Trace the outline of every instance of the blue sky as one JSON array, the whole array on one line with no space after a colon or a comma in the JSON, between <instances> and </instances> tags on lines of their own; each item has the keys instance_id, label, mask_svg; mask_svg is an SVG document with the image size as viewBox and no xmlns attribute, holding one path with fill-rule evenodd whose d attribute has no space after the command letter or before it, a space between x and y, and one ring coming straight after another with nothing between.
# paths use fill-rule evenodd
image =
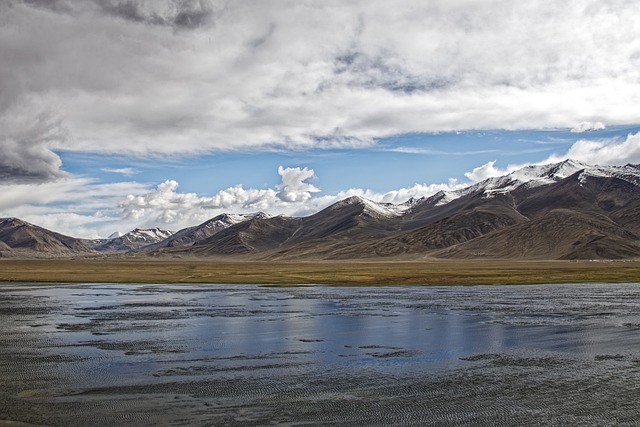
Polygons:
<instances>
[{"instance_id":1,"label":"blue sky","mask_svg":"<svg viewBox=\"0 0 640 427\"><path fill-rule=\"evenodd\" d=\"M14 216L75 237L101 237L139 227L161 227L175 230L199 223L223 212L307 215L352 194L382 202L401 203L411 197L426 197L440 190L451 191L529 164L559 161L569 157L588 163L609 164L640 163L640 29L634 17L640 16L640 3L611 0L552 1L472 0L400 0L391 7L383 0L326 1L304 0L266 0L258 2L215 0L11 0L0 3L0 176L0 217Z\"/></svg>"},{"instance_id":2,"label":"blue sky","mask_svg":"<svg viewBox=\"0 0 640 427\"><path fill-rule=\"evenodd\" d=\"M74 174L96 178L105 183L129 179L152 184L174 179L180 183L180 191L212 196L219 191L239 184L253 188L275 188L281 181L277 172L278 166L291 167L307 167L313 169L316 176L310 181L322 190L320 194L334 194L349 188L369 189L381 193L419 183L446 183L451 178L467 183L466 173L491 161L496 161L496 167L506 168L510 165L520 165L541 162L555 155L563 155L576 141L585 139L598 140L625 139L627 135L640 132L640 126L625 125L582 133L576 133L569 130L530 130L508 131L500 130L405 134L376 140L375 146L358 149L345 149L257 150L210 153L198 155L148 157L67 153L60 153L65 170Z\"/></svg>"}]
</instances>

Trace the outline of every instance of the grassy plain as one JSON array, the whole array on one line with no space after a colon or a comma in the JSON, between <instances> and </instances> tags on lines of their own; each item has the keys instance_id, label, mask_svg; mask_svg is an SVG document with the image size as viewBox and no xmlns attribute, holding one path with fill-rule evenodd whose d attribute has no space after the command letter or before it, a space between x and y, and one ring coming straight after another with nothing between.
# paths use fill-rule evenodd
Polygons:
<instances>
[{"instance_id":1,"label":"grassy plain","mask_svg":"<svg viewBox=\"0 0 640 427\"><path fill-rule=\"evenodd\" d=\"M145 259L108 259L106 260L74 259L21 260L11 259L0 260L0 282L75 282L152 283L207 283L292 285L307 284L362 285L424 284L429 285L518 284L591 282L640 282L640 261L603 261L599 262L479 260L371 261L321 261L275 262L256 261Z\"/></svg>"}]
</instances>

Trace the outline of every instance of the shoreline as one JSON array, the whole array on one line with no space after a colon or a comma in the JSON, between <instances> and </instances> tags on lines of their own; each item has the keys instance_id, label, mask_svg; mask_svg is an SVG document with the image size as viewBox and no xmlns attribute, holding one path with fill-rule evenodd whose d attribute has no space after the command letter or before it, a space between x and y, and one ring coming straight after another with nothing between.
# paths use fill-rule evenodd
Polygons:
<instances>
[{"instance_id":1,"label":"shoreline","mask_svg":"<svg viewBox=\"0 0 640 427\"><path fill-rule=\"evenodd\" d=\"M604 261L475 260L401 260L299 261L291 262L251 261L220 259L152 259L130 258L126 259L6 259L0 260L0 282L11 283L27 282L32 283L145 283L152 284L185 283L255 284L283 286L316 284L327 285L464 285L570 283L629 283L640 282L640 260Z\"/></svg>"}]
</instances>

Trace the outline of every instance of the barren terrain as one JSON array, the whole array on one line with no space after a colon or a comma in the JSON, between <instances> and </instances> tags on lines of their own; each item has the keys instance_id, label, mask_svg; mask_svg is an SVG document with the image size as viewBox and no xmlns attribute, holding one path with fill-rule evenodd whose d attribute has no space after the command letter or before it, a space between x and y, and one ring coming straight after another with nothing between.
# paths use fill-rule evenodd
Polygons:
<instances>
[{"instance_id":1,"label":"barren terrain","mask_svg":"<svg viewBox=\"0 0 640 427\"><path fill-rule=\"evenodd\" d=\"M368 285L415 284L438 285L512 284L598 282L640 282L640 261L558 261L470 260L380 261L318 261L278 262L204 259L180 260L138 258L101 260L71 259L18 260L14 259L0 260L0 282L79 282L144 283L233 283L288 285L305 284Z\"/></svg>"}]
</instances>

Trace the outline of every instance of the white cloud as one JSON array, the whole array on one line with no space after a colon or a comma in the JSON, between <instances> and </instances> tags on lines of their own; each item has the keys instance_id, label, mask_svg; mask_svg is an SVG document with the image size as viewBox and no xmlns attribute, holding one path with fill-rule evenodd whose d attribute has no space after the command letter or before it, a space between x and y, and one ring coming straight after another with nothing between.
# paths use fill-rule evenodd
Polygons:
<instances>
[{"instance_id":1,"label":"white cloud","mask_svg":"<svg viewBox=\"0 0 640 427\"><path fill-rule=\"evenodd\" d=\"M589 131L602 130L606 128L604 124L601 122L592 122L586 121L580 123L571 129L572 134L573 133L581 133Z\"/></svg>"},{"instance_id":2,"label":"white cloud","mask_svg":"<svg viewBox=\"0 0 640 427\"><path fill-rule=\"evenodd\" d=\"M60 169L55 150L141 154L156 153L188 153L268 147L367 147L380 137L404 133L476 129L571 128L579 122L634 123L640 98L639 26L631 17L640 15L640 3L631 1L591 0L570 3L559 1L464 0L402 1L389 10L388 2L380 0L333 2L267 0L255 3L214 1L28 1L12 0L0 4L0 91L0 122L20 111L22 123L34 122L43 113L55 118L68 134L49 138L18 153L7 169L26 176L56 177ZM30 99L37 99L41 109L24 109ZM0 143L10 139L0 125ZM43 161L32 171L32 158Z\"/></svg>"},{"instance_id":3,"label":"white cloud","mask_svg":"<svg viewBox=\"0 0 640 427\"><path fill-rule=\"evenodd\" d=\"M305 216L316 212L336 202L351 196L356 195L379 202L399 204L412 197L417 198L430 196L441 190L453 190L464 188L467 184L460 184L454 178L445 184L417 184L413 186L383 193L365 189L352 188L332 195L313 197L311 193L318 193L319 189L306 181L314 177L314 170L307 168L287 168L279 167L278 172L282 178L282 183L275 189L259 189L245 188L239 185L220 191L212 197L200 196L194 193L182 193L178 191L179 183L173 180L168 180L160 184L154 189L138 195L130 194L120 205L123 217L127 220L135 220L139 226L162 226L176 229L194 225L221 213L254 213L260 211L275 215Z\"/></svg>"},{"instance_id":4,"label":"white cloud","mask_svg":"<svg viewBox=\"0 0 640 427\"><path fill-rule=\"evenodd\" d=\"M390 152L396 152L406 154L436 155L459 156L472 156L481 154L485 154L496 153L498 150L491 149L487 150L463 151L450 151L429 149L413 147L405 147L401 146L383 150Z\"/></svg>"},{"instance_id":5,"label":"white cloud","mask_svg":"<svg viewBox=\"0 0 640 427\"><path fill-rule=\"evenodd\" d=\"M181 193L177 191L179 184L174 180L168 180L160 184L156 188L141 195L130 194L120 205L124 219L135 220L147 225L164 224L176 224L180 226L189 226L205 220L219 213L228 212L234 213L263 211L276 214L299 212L305 209L305 203L311 199L311 194L321 190L305 181L314 177L314 170L307 168L286 168L279 166L278 172L282 179L282 183L275 189L259 189L245 188L241 185L234 186L220 191L212 197L203 197L193 193Z\"/></svg>"},{"instance_id":6,"label":"white cloud","mask_svg":"<svg viewBox=\"0 0 640 427\"><path fill-rule=\"evenodd\" d=\"M497 177L505 175L529 165L543 165L557 163L567 159L575 160L592 165L613 165L640 164L640 133L626 135L625 139L616 138L591 140L583 139L576 141L565 153L552 155L542 161L522 164L510 164L505 168L495 167L495 160L482 165L464 174L473 184L492 177Z\"/></svg>"},{"instance_id":7,"label":"white cloud","mask_svg":"<svg viewBox=\"0 0 640 427\"><path fill-rule=\"evenodd\" d=\"M32 183L0 183L0 217L16 217L52 230L76 237L93 238L104 237L122 227L128 230L136 227L136 222L123 220L118 205L125 193L141 193L147 190L145 185L131 182L100 184L89 179L69 177L50 182Z\"/></svg>"},{"instance_id":8,"label":"white cloud","mask_svg":"<svg viewBox=\"0 0 640 427\"><path fill-rule=\"evenodd\" d=\"M429 197L440 191L453 191L467 187L467 184L458 183L457 179L451 178L448 183L436 184L414 184L413 186L390 191L383 193L379 193L371 190L355 189L351 189L340 192L333 197L332 202L336 202L345 198L356 195L370 199L377 202L398 204L403 203L412 198Z\"/></svg>"},{"instance_id":9,"label":"white cloud","mask_svg":"<svg viewBox=\"0 0 640 427\"><path fill-rule=\"evenodd\" d=\"M472 183L477 183L489 178L502 176L507 174L522 167L522 165L517 166L515 165L510 165L505 169L495 167L496 160L494 160L475 168L470 172L466 172L465 175Z\"/></svg>"},{"instance_id":10,"label":"white cloud","mask_svg":"<svg viewBox=\"0 0 640 427\"><path fill-rule=\"evenodd\" d=\"M0 100L0 180L15 182L36 182L57 179L68 175L61 170L62 161L50 148L55 143L65 140L67 136L60 119L45 110L36 99L28 99L16 104L3 105Z\"/></svg>"},{"instance_id":11,"label":"white cloud","mask_svg":"<svg viewBox=\"0 0 640 427\"><path fill-rule=\"evenodd\" d=\"M139 173L139 171L133 168L101 168L100 170L104 172L119 174L123 175L124 176L132 176L138 173Z\"/></svg>"},{"instance_id":12,"label":"white cloud","mask_svg":"<svg viewBox=\"0 0 640 427\"><path fill-rule=\"evenodd\" d=\"M303 202L311 198L311 193L320 191L319 189L305 181L314 177L314 171L305 167L306 168L284 168L280 165L277 172L282 178L282 183L279 187L280 191L275 195L281 200L285 202L290 202L294 203L299 202Z\"/></svg>"},{"instance_id":13,"label":"white cloud","mask_svg":"<svg viewBox=\"0 0 640 427\"><path fill-rule=\"evenodd\" d=\"M543 161L546 163L551 163L567 159L577 160L588 164L599 165L624 165L629 163L634 164L640 164L640 133L630 134L624 139L615 138L613 139L589 140L584 139L576 141L569 149L566 153L559 155L554 155Z\"/></svg>"}]
</instances>

